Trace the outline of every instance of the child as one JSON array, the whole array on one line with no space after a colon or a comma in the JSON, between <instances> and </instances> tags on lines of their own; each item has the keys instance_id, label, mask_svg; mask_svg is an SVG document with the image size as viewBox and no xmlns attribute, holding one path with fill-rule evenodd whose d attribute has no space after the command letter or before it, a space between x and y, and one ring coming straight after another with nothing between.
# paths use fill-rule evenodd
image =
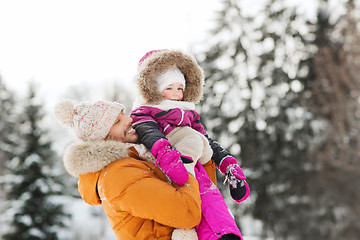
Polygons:
<instances>
[{"instance_id":1,"label":"child","mask_svg":"<svg viewBox=\"0 0 360 240\"><path fill-rule=\"evenodd\" d=\"M192 161L204 164L212 158L220 171L226 175L232 198L237 202L244 201L249 195L250 191L244 175L235 158L226 151L215 141L210 138L201 124L199 115L195 110L195 104L201 100L203 92L203 73L194 58L179 51L161 50L154 50L145 54L139 63L138 72L135 80L140 91L140 95L134 104L135 108L130 116L134 119L133 126L138 134L140 143L144 144L152 153L160 166L169 177L173 181L180 185L187 181L186 168L182 166L182 162L187 163ZM164 164L163 155L171 155L173 162Z\"/></svg>"}]
</instances>

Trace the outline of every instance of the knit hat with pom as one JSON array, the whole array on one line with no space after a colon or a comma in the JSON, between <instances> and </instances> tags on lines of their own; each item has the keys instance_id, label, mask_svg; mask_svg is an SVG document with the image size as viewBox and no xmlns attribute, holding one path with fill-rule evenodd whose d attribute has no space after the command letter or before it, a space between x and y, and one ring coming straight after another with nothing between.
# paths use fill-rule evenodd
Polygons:
<instances>
[{"instance_id":1,"label":"knit hat with pom","mask_svg":"<svg viewBox=\"0 0 360 240\"><path fill-rule=\"evenodd\" d=\"M104 101L86 102L82 102L75 107L71 101L66 99L62 101L55 105L54 112L55 117L65 126L73 128L75 133L78 138L84 141L90 141L101 140L105 139L118 116L120 112L124 110L124 106L120 104L115 102Z\"/></svg>"}]
</instances>

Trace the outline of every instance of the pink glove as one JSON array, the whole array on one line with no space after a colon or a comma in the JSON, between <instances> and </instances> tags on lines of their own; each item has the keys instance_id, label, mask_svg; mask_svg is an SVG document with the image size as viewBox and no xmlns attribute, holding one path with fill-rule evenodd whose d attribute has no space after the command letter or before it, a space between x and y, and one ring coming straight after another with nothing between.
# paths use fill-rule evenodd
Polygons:
<instances>
[{"instance_id":1,"label":"pink glove","mask_svg":"<svg viewBox=\"0 0 360 240\"><path fill-rule=\"evenodd\" d=\"M184 185L188 180L189 176L187 171L183 164L182 159L183 159L187 162L193 162L190 157L183 156L180 152L175 149L171 148L170 142L166 139L163 138L158 140L154 143L152 147L151 152L156 159L156 165L159 165L162 170L173 182L180 186Z\"/></svg>"},{"instance_id":2,"label":"pink glove","mask_svg":"<svg viewBox=\"0 0 360 240\"><path fill-rule=\"evenodd\" d=\"M221 162L220 167L220 171L226 175L225 184L228 180L231 195L234 200L239 203L247 199L250 193L250 189L249 186L245 180L246 178L242 170L238 165L236 159L230 156L228 157L227 157Z\"/></svg>"}]
</instances>

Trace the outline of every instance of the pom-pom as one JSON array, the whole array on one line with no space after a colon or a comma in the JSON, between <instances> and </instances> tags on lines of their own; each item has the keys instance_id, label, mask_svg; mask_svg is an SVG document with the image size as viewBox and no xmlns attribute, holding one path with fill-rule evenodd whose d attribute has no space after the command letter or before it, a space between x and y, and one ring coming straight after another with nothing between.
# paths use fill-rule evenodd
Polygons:
<instances>
[{"instance_id":1,"label":"pom-pom","mask_svg":"<svg viewBox=\"0 0 360 240\"><path fill-rule=\"evenodd\" d=\"M74 115L75 113L74 109L74 105L70 100L66 99L65 99L55 105L54 110L54 114L57 120L67 127L73 127L74 123L73 122Z\"/></svg>"}]
</instances>

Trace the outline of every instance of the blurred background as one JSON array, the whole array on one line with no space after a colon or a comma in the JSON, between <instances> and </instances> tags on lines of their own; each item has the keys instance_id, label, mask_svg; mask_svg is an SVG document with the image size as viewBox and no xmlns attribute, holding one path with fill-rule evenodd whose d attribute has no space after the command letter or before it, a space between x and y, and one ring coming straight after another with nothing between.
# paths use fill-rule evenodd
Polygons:
<instances>
[{"instance_id":1,"label":"blurred background","mask_svg":"<svg viewBox=\"0 0 360 240\"><path fill-rule=\"evenodd\" d=\"M131 109L135 91L132 80L136 73L138 60L148 51L155 49L178 49L194 55L204 70L206 79L204 100L196 107L209 134L236 156L244 171L251 189L250 199L237 205L230 197L227 186L222 184L223 176L218 175L218 185L246 240L341 240L360 240L360 182L360 78L360 37L359 32L360 0L173 0L93 1L73 0L57 1L53 0L13 1L0 0L0 239L115 240L101 206L88 206L80 199L76 186L77 180L66 173L62 164L62 153L67 145L76 140L73 134L58 123L52 115L53 104L66 97L76 102L99 99L118 101L127 106L128 113Z\"/></svg>"}]
</instances>

